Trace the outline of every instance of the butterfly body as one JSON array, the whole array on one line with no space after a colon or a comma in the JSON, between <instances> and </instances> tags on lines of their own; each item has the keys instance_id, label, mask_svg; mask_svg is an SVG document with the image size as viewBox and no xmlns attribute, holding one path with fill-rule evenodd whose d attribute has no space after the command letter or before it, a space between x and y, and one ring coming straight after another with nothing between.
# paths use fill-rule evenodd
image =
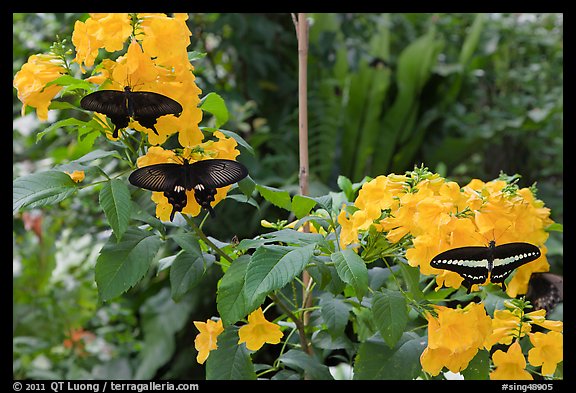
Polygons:
<instances>
[{"instance_id":1,"label":"butterfly body","mask_svg":"<svg viewBox=\"0 0 576 393\"><path fill-rule=\"evenodd\" d=\"M80 103L82 108L104 114L110 118L115 127L112 137L117 138L119 130L128 126L130 118L132 118L143 126L152 130L158 135L155 125L158 118L165 115L171 114L179 116L183 109L181 105L176 101L168 97L158 93L145 91L133 91L127 86L123 91L113 90L102 90L94 92L83 97Z\"/></svg>"},{"instance_id":2,"label":"butterfly body","mask_svg":"<svg viewBox=\"0 0 576 393\"><path fill-rule=\"evenodd\" d=\"M430 265L435 268L449 270L458 273L464 280L464 285L468 290L469 294L472 284L482 284L490 277L490 282L497 283L501 283L504 291L506 288L504 281L515 269L540 257L540 250L532 244L520 242L508 243L497 246L494 241L490 241L488 247L478 246L462 247L444 251L432 259Z\"/></svg>"},{"instance_id":3,"label":"butterfly body","mask_svg":"<svg viewBox=\"0 0 576 393\"><path fill-rule=\"evenodd\" d=\"M136 169L129 177L130 184L153 191L163 192L169 202L173 207L170 218L171 222L177 211L181 211L187 204L187 196L186 191L194 191L195 199L201 207L207 209L214 218L214 213L211 204L215 199L217 189L238 182L249 174L246 167L237 161L224 159L208 159L190 164L186 159L183 164L171 163L156 164Z\"/></svg>"}]
</instances>

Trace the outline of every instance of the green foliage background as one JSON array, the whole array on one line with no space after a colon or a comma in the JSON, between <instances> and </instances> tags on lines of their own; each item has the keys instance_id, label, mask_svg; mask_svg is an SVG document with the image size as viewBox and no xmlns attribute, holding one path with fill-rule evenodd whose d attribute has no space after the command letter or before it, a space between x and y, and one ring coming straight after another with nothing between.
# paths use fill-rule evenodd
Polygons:
<instances>
[{"instance_id":1,"label":"green foliage background","mask_svg":"<svg viewBox=\"0 0 576 393\"><path fill-rule=\"evenodd\" d=\"M348 200L353 200L355 189L350 185L381 174L402 173L422 164L462 184L473 178L492 180L501 172L523 175L518 185L525 187L537 183L538 195L552 210L552 220L563 223L563 19L561 14L310 14L309 101L310 196L346 191ZM220 276L210 269L207 278L172 303L168 274L149 275L129 292L102 305L97 298L94 264L111 230L98 204L99 190L87 189L53 207L42 208L42 239L24 227L20 212L13 217L14 284L13 301L13 378L71 379L80 378L205 378L204 367L195 363L193 320L205 320L217 313L215 287ZM237 132L253 147L254 156L243 149L241 157L257 184L298 193L297 41L290 14L189 14L196 80L204 95L214 91L224 98L231 116L224 128ZM39 123L33 113L20 118L21 104L13 89L13 178L66 164L98 148L106 149L107 141L81 139L63 129L49 133L37 142L36 134L61 117L58 111L51 111L50 123ZM79 14L13 14L13 75L31 55L48 49L55 37L70 38L75 20L86 16ZM208 221L203 231L218 240L247 239L261 233L260 220L295 219L284 210L260 197L259 208L229 201L218 206L218 220ZM83 356L62 346L70 326L80 326L96 335ZM552 271L561 272L562 234L552 233L548 246ZM359 357L381 356L387 345L383 340L359 347ZM259 352L254 362L270 363L278 356L274 347ZM298 354L288 352L281 355L285 364L299 364ZM399 339L408 347L415 339L406 334ZM326 370L315 364L309 367L321 377ZM140 206L151 206L148 195L141 195ZM214 125L214 118L207 117L204 125ZM175 250L165 249L162 255L171 255ZM371 377L371 369L358 368ZM345 349L336 354L346 358Z\"/></svg>"}]
</instances>

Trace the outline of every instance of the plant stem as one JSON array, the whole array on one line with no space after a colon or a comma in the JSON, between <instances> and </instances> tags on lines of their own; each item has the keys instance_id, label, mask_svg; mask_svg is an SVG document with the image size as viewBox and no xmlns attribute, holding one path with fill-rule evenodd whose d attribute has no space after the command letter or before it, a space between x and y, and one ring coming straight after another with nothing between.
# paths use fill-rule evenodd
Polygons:
<instances>
[{"instance_id":1,"label":"plant stem","mask_svg":"<svg viewBox=\"0 0 576 393\"><path fill-rule=\"evenodd\" d=\"M303 349L303 351L310 354L311 352L311 348L307 339L305 331L305 326L302 320L292 313L288 307L273 293L270 293L268 296L295 324L299 334L300 343Z\"/></svg>"}]
</instances>

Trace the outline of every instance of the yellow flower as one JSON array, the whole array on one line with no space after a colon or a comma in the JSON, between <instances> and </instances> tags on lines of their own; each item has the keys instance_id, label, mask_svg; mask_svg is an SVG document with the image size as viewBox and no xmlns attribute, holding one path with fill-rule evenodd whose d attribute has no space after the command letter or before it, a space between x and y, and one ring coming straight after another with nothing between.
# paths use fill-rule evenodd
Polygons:
<instances>
[{"instance_id":1,"label":"yellow flower","mask_svg":"<svg viewBox=\"0 0 576 393\"><path fill-rule=\"evenodd\" d=\"M492 355L492 359L495 366L496 367L494 371L490 373L490 380L533 380L532 374L525 370L526 366L526 361L521 349L519 342L517 340L509 347L507 352L503 352L502 350L498 350Z\"/></svg>"},{"instance_id":2,"label":"yellow flower","mask_svg":"<svg viewBox=\"0 0 576 393\"><path fill-rule=\"evenodd\" d=\"M353 221L347 217L346 210L342 209L337 218L337 220L341 227L340 238L340 245L344 250L348 245L353 244L358 242L358 229L354 225Z\"/></svg>"},{"instance_id":3,"label":"yellow flower","mask_svg":"<svg viewBox=\"0 0 576 393\"><path fill-rule=\"evenodd\" d=\"M528 319L531 324L535 324L540 326L546 329L558 332L563 332L563 322L561 321L546 320L545 318L546 314L546 310L542 309L528 313L525 315Z\"/></svg>"},{"instance_id":4,"label":"yellow flower","mask_svg":"<svg viewBox=\"0 0 576 393\"><path fill-rule=\"evenodd\" d=\"M279 343L283 335L283 334L280 330L280 326L270 322L265 319L262 309L260 307L248 316L248 324L239 328L239 344L245 342L248 349L254 351L258 350L266 343L275 344Z\"/></svg>"},{"instance_id":5,"label":"yellow flower","mask_svg":"<svg viewBox=\"0 0 576 393\"><path fill-rule=\"evenodd\" d=\"M84 171L80 171L76 170L71 173L67 172L64 173L66 173L71 177L74 182L78 183L84 180L85 176L85 175Z\"/></svg>"},{"instance_id":6,"label":"yellow flower","mask_svg":"<svg viewBox=\"0 0 576 393\"><path fill-rule=\"evenodd\" d=\"M543 309L532 312L526 313L522 307L511 301L506 301L505 304L506 309L502 310L495 310L492 322L492 334L485 340L485 348L489 349L494 345L498 343L508 345L514 340L520 339L531 332L533 323L544 328L558 332L563 331L563 323L560 321L545 320L546 310Z\"/></svg>"},{"instance_id":7,"label":"yellow flower","mask_svg":"<svg viewBox=\"0 0 576 393\"><path fill-rule=\"evenodd\" d=\"M530 335L530 340L534 347L528 351L528 360L531 365L536 366L542 366L542 374L548 376L553 375L556 369L557 364L563 360L563 336L560 332L551 331L546 334L539 332Z\"/></svg>"},{"instance_id":8,"label":"yellow flower","mask_svg":"<svg viewBox=\"0 0 576 393\"><path fill-rule=\"evenodd\" d=\"M196 350L198 351L197 360L198 364L203 364L208 357L211 350L217 349L217 336L222 333L224 329L221 320L215 321L209 319L205 322L194 321L194 324L200 333L196 337L194 341Z\"/></svg>"},{"instance_id":9,"label":"yellow flower","mask_svg":"<svg viewBox=\"0 0 576 393\"><path fill-rule=\"evenodd\" d=\"M188 67L190 63L188 59L187 48L190 44L190 39L191 33L186 24L187 15L183 17L168 18L165 14L156 14L144 15L140 14L139 16L142 20L140 26L143 32L142 43L143 50L156 59L156 63L160 65L164 65L184 67Z\"/></svg>"},{"instance_id":10,"label":"yellow flower","mask_svg":"<svg viewBox=\"0 0 576 393\"><path fill-rule=\"evenodd\" d=\"M131 19L128 13L108 13L106 14L93 14L84 22L76 21L72 37L72 41L76 49L76 56L74 61L79 64L81 71L85 72L82 64L88 67L92 67L98 54L98 49L103 48L109 52L117 51L122 49L125 42L132 32Z\"/></svg>"},{"instance_id":11,"label":"yellow flower","mask_svg":"<svg viewBox=\"0 0 576 393\"><path fill-rule=\"evenodd\" d=\"M52 100L61 89L61 86L53 85L45 88L46 84L53 81L67 72L63 60L56 56L51 54L37 54L29 57L27 62L22 67L15 75L13 85L18 90L18 98L23 103L22 110L22 117L25 113L26 106L30 106L36 108L37 117L44 122L48 119L48 107Z\"/></svg>"},{"instance_id":12,"label":"yellow flower","mask_svg":"<svg viewBox=\"0 0 576 393\"><path fill-rule=\"evenodd\" d=\"M507 345L511 344L513 340L523 337L531 331L531 327L530 323L523 321L523 311L517 307L513 309L499 310L494 310L494 317L492 321L492 334L486 339L485 346L488 349L498 343Z\"/></svg>"},{"instance_id":13,"label":"yellow flower","mask_svg":"<svg viewBox=\"0 0 576 393\"><path fill-rule=\"evenodd\" d=\"M491 319L486 313L482 304L471 303L463 309L453 309L442 306L435 306L437 316L428 315L428 345L420 357L421 364L424 370L433 375L437 375L445 367L454 372L458 372L466 368L470 361L483 346L483 342L491 330Z\"/></svg>"},{"instance_id":14,"label":"yellow flower","mask_svg":"<svg viewBox=\"0 0 576 393\"><path fill-rule=\"evenodd\" d=\"M162 14L138 14L134 29L134 35L125 55L118 57L116 61L103 60L99 68L100 75L93 76L87 79L92 83L106 84L108 88L120 90L129 85L134 91L151 91L167 96L179 102L183 109L180 116L165 115L158 118L155 127L159 134L146 127L141 126L137 121L131 121L130 128L147 133L149 144L159 145L165 142L170 135L178 132L178 140L181 146L191 148L201 143L204 137L198 125L202 119L202 111L199 106L201 90L196 85L192 66L188 60L187 53L191 34L186 25L186 15L178 14L172 18ZM98 54L98 48L109 50L120 50L132 33L132 22L129 14L93 14L84 22L77 22L73 36L73 41L77 51L75 61L81 65L92 66Z\"/></svg>"}]
</instances>

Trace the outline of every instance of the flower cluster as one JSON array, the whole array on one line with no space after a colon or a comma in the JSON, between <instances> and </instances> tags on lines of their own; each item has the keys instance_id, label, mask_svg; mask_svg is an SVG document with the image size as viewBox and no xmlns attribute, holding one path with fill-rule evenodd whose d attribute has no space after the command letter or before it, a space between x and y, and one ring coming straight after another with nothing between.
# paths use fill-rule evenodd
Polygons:
<instances>
[{"instance_id":1,"label":"flower cluster","mask_svg":"<svg viewBox=\"0 0 576 393\"><path fill-rule=\"evenodd\" d=\"M38 118L45 122L48 118L48 108L53 98L58 94L62 87L54 84L47 87L48 83L52 82L67 72L64 60L60 57L52 53L45 54L36 54L29 57L27 62L22 67L19 71L15 74L13 84L17 91L19 100L23 103L22 110L22 115L24 115L27 106L35 108Z\"/></svg>"},{"instance_id":2,"label":"flower cluster","mask_svg":"<svg viewBox=\"0 0 576 393\"><path fill-rule=\"evenodd\" d=\"M238 331L239 339L238 344L245 343L247 348L252 351L258 351L265 343L274 344L278 344L283 336L279 325L273 323L266 320L261 308L258 308L248 316L248 323L242 326ZM224 330L221 320L216 321L207 320L206 323L195 321L194 324L200 332L195 339L195 347L198 352L197 359L198 363L203 364L208 357L211 350L217 349L217 338Z\"/></svg>"},{"instance_id":3,"label":"flower cluster","mask_svg":"<svg viewBox=\"0 0 576 393\"><path fill-rule=\"evenodd\" d=\"M491 319L486 313L482 304L471 303L464 308L453 309L442 306L435 306L436 317L428 313L428 345L421 356L421 364L424 370L433 375L437 375L445 367L455 373L465 369L480 349L484 348L484 340L491 330Z\"/></svg>"},{"instance_id":4,"label":"flower cluster","mask_svg":"<svg viewBox=\"0 0 576 393\"><path fill-rule=\"evenodd\" d=\"M430 262L435 255L452 248L486 244L494 238L499 243L520 241L535 244L541 249L542 256L537 260L518 268L506 291L512 297L526 292L531 273L549 271L545 244L548 234L544 229L552 223L549 210L541 200L536 199L529 188L520 189L512 182L502 179L486 182L475 179L463 187L436 174L428 172L426 168L417 169L404 175L379 176L363 185L354 204L355 212L343 208L338 218L341 228L340 241L342 246L359 247L359 239L372 227L383 233L392 244L411 235L412 247L407 249L406 258L411 266L418 266L423 275L436 275L437 285L459 288L464 279L456 273L431 267Z\"/></svg>"},{"instance_id":5,"label":"flower cluster","mask_svg":"<svg viewBox=\"0 0 576 393\"><path fill-rule=\"evenodd\" d=\"M543 310L525 313L524 309L530 306L521 300L505 301L505 309L495 311L493 320L486 313L482 304L472 303L463 308L452 309L444 306L434 306L435 315L428 314L428 345L421 356L421 364L424 370L432 375L437 375L445 368L455 373L464 370L480 349L490 350L495 345L508 346L506 351L499 349L493 352L492 358L495 368L490 375L490 379L532 379L532 375L526 370L527 363L519 342L523 337L528 336L532 347L528 352L528 363L535 367L541 366L542 374L546 376L553 376L557 366L563 359L563 322L544 319L547 311ZM548 333L532 332L533 324L550 331Z\"/></svg>"},{"instance_id":6,"label":"flower cluster","mask_svg":"<svg viewBox=\"0 0 576 393\"><path fill-rule=\"evenodd\" d=\"M104 85L109 89L122 90L128 85L137 89L159 93L178 101L184 109L180 116L163 116L159 118L156 125L158 136L152 130L132 121L131 127L139 131L147 133L149 142L154 145L163 144L170 135L178 132L179 143L186 148L202 143L203 135L198 126L202 118L202 111L198 107L200 90L195 83L193 67L188 59L187 48L190 44L191 33L186 25L187 14L179 14L169 17L164 14L137 14L132 18L127 14L92 14L85 22L76 22L72 41L76 48L76 62L80 65L92 66L100 48L110 52L122 49L125 43L129 42L126 54L114 60L106 59L94 70L100 73L87 79L94 83Z\"/></svg>"}]
</instances>

